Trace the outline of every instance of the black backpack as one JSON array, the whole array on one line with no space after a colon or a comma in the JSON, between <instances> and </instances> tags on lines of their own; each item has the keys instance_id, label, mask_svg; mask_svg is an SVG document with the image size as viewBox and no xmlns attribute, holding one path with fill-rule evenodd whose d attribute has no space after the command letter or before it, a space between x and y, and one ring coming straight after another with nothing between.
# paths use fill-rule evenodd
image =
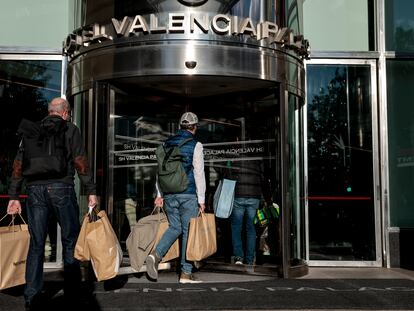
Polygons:
<instances>
[{"instance_id":1,"label":"black backpack","mask_svg":"<svg viewBox=\"0 0 414 311\"><path fill-rule=\"evenodd\" d=\"M20 124L18 132L22 139L23 157L23 162L22 173L23 177L31 179L46 179L61 178L67 175L67 153L65 134L67 127L67 122L64 120L52 120L47 118L39 122L33 122L29 120L23 119Z\"/></svg>"},{"instance_id":2,"label":"black backpack","mask_svg":"<svg viewBox=\"0 0 414 311\"><path fill-rule=\"evenodd\" d=\"M156 154L158 167L158 182L162 192L167 193L180 193L186 190L188 185L188 180L187 175L182 164L183 160L183 156L182 156L179 148L194 138L188 138L181 142L179 145L175 146L166 147L164 144L159 146L156 150Z\"/></svg>"}]
</instances>

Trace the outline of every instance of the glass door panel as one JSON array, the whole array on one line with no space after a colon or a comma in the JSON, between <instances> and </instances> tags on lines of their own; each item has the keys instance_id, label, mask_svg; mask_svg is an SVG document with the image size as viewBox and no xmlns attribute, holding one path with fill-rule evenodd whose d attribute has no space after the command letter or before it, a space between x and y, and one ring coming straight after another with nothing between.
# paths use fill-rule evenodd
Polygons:
<instances>
[{"instance_id":1,"label":"glass door panel","mask_svg":"<svg viewBox=\"0 0 414 311\"><path fill-rule=\"evenodd\" d=\"M304 195L303 191L304 187L303 172L303 100L289 93L288 98L288 138L289 152L288 189L291 209L290 216L290 265L293 266L303 263L305 258L305 220Z\"/></svg>"},{"instance_id":2,"label":"glass door panel","mask_svg":"<svg viewBox=\"0 0 414 311\"><path fill-rule=\"evenodd\" d=\"M263 189L274 202L280 204L280 155L277 147L280 141L279 126L279 90L278 86L229 93L206 97L190 98L156 90L140 89L138 84L133 88L117 84L117 89L110 88L110 111L108 136L109 146L109 175L112 180L108 195L113 198L113 225L123 247L133 224L140 218L149 214L153 209L156 169L155 148L178 130L178 119L184 111L193 111L198 115L200 122L196 137L204 145L205 171L207 185L206 200L207 212L213 212L212 201L223 169L231 162L237 163L258 162L263 165ZM256 265L276 265L281 263L281 248L278 222L272 222L264 233L263 227L256 227L257 242L256 247ZM232 249L230 219L217 219L218 252L210 260L227 264L232 264ZM264 203L264 194L260 202Z\"/></svg>"},{"instance_id":3,"label":"glass door panel","mask_svg":"<svg viewBox=\"0 0 414 311\"><path fill-rule=\"evenodd\" d=\"M308 195L309 259L316 264L347 264L376 265L380 264L379 251L378 215L375 197L375 174L376 160L374 156L374 145L375 128L372 123L376 116L375 107L375 89L372 84L375 83L374 65L363 62L355 64L326 64L320 63L311 63L307 65L307 107L308 125L307 130L308 166Z\"/></svg>"},{"instance_id":4,"label":"glass door panel","mask_svg":"<svg viewBox=\"0 0 414 311\"><path fill-rule=\"evenodd\" d=\"M0 117L0 205L5 208L9 200L8 189L12 172L13 161L17 151L19 143L19 137L16 133L22 117L33 121L38 121L44 118L48 113L47 108L48 102L52 99L61 95L61 84L62 62L59 60L47 59L41 60L35 57L16 55L11 58L8 56L0 57L0 105L3 111ZM60 234L60 229L55 217L51 216L49 220L48 230L46 240L44 256L45 267L55 268L61 265L62 261ZM22 189L21 197L23 209L23 217L27 221L25 202L27 197L25 189ZM0 226L9 224L10 220L7 216L0 224Z\"/></svg>"}]
</instances>

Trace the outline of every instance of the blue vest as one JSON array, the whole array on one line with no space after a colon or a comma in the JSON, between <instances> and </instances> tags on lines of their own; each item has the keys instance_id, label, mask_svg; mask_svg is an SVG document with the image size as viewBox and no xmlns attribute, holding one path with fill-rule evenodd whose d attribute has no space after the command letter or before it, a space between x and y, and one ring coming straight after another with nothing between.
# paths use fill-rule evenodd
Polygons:
<instances>
[{"instance_id":1,"label":"blue vest","mask_svg":"<svg viewBox=\"0 0 414 311\"><path fill-rule=\"evenodd\" d=\"M183 156L183 163L182 161L183 166L188 178L188 185L186 190L180 193L185 194L196 194L196 188L194 176L193 159L195 146L197 142L194 138L193 134L186 130L178 130L177 134L167 139L165 143L167 147L179 145L182 141L189 138L193 138L194 139L186 143L180 147L180 151Z\"/></svg>"}]
</instances>

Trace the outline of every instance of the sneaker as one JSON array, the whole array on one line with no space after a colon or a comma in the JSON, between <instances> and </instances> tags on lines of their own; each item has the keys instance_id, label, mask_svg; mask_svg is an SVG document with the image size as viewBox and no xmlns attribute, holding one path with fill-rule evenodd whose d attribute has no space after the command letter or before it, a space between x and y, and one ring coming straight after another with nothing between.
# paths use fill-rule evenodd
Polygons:
<instances>
[{"instance_id":1,"label":"sneaker","mask_svg":"<svg viewBox=\"0 0 414 311\"><path fill-rule=\"evenodd\" d=\"M202 283L202 281L196 278L193 274L189 274L182 272L180 276L179 283L183 284L194 283Z\"/></svg>"},{"instance_id":2,"label":"sneaker","mask_svg":"<svg viewBox=\"0 0 414 311\"><path fill-rule=\"evenodd\" d=\"M146 264L147 272L148 276L152 279L157 280L158 276L158 265L160 261L161 258L159 258L155 251L152 251L148 256L146 259Z\"/></svg>"},{"instance_id":3,"label":"sneaker","mask_svg":"<svg viewBox=\"0 0 414 311\"><path fill-rule=\"evenodd\" d=\"M243 258L239 257L235 257L234 262L236 265L242 265L243 263Z\"/></svg>"}]
</instances>

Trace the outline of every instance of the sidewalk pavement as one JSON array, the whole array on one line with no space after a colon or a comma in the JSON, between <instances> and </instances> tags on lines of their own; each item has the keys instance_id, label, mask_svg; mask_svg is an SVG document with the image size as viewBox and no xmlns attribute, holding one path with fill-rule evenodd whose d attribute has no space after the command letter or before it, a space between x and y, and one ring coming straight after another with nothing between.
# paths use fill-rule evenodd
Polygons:
<instances>
[{"instance_id":1,"label":"sidewalk pavement","mask_svg":"<svg viewBox=\"0 0 414 311\"><path fill-rule=\"evenodd\" d=\"M266 276L224 273L198 272L197 276L204 282L199 284L178 284L178 275L174 272L161 271L157 282L151 281L143 274L124 275L107 282L94 282L90 284L91 298L89 304L69 309L73 311L88 310L118 311L131 310L290 310L331 310L414 310L414 271L398 269L370 268L322 268L310 267L308 275L295 279L282 279ZM49 300L42 310L62 310L65 306L63 300L62 279L58 272L47 272L45 278L45 288L49 295ZM21 289L14 289L0 292L0 310L24 310Z\"/></svg>"}]
</instances>

